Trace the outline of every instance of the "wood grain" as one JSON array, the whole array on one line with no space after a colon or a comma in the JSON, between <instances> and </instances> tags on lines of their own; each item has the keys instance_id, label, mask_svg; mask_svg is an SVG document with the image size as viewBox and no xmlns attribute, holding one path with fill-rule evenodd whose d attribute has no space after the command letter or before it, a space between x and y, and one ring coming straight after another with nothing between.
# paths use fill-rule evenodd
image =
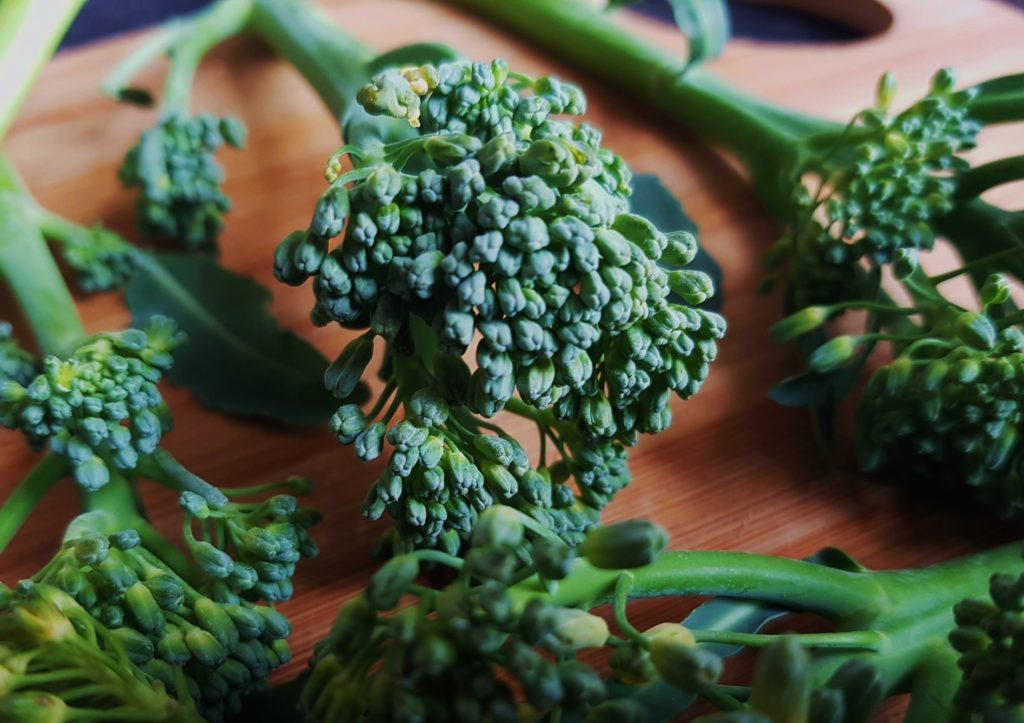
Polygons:
<instances>
[{"instance_id":1,"label":"wood grain","mask_svg":"<svg viewBox=\"0 0 1024 723\"><path fill-rule=\"evenodd\" d=\"M674 404L675 424L665 433L642 441L631 457L635 481L608 509L607 519L650 517L670 529L676 547L738 549L800 557L832 543L841 546L870 567L899 567L931 563L1020 536L1022 525L998 524L963 501L935 489L911 491L856 475L844 451L831 463L816 449L809 420L803 412L776 406L766 396L772 384L797 369L792 351L771 345L765 331L778 317L779 301L754 292L762 273L760 258L774 239L774 229L728 159L524 44L438 4L392 0L355 0L324 5L347 29L380 50L419 40L443 41L476 59L501 55L526 74L554 73L582 84L590 99L590 122L604 130L607 142L639 172L656 172L678 196L701 228L702 240L724 268L728 334L705 390L693 401ZM348 334L309 325L310 289L280 287L271 278L271 252L280 237L305 223L322 186L322 165L338 144L337 129L299 77L255 43L238 40L214 52L201 69L194 100L195 109L240 116L251 129L248 149L220 155L229 175L225 191L235 202L223 241L223 264L275 289L274 311L280 320L332 356L342 348ZM880 38L840 45L767 45L735 40L714 69L746 90L805 111L843 119L870 103L876 78L885 70L895 70L909 99L920 93L937 66L953 65L965 83L1024 69L1024 16L1002 2L974 0L892 0L894 27ZM325 633L341 600L359 588L372 566L368 550L383 527L360 518L358 505L381 465L363 465L324 430L289 430L258 422L227 418L203 409L182 389L165 389L177 420L166 446L192 470L219 485L255 484L294 474L309 475L319 483L313 501L326 515L316 534L323 554L299 569L296 598L283 607L295 622L295 659L282 678L301 670L313 643ZM155 119L151 113L116 105L98 91L101 78L141 37L133 35L63 53L44 72L9 138L7 149L43 205L84 223L99 219L131 235L131 198L120 188L114 173L126 148ZM76 505L75 491L67 483L53 492L27 528L0 557L0 577L9 583L32 573L50 556ZM0 486L6 494L36 459L18 435L0 434ZM123 327L129 319L117 295L80 297L85 324L93 331ZM176 530L179 516L171 496L150 491L157 527ZM629 25L666 49L682 43L670 29L632 17ZM1013 147L1013 133L989 133L981 157L998 156ZM645 604L643 618L675 617L679 605ZM0 318L15 315L9 298L0 298ZM149 85L159 82L156 68L141 77Z\"/></svg>"}]
</instances>

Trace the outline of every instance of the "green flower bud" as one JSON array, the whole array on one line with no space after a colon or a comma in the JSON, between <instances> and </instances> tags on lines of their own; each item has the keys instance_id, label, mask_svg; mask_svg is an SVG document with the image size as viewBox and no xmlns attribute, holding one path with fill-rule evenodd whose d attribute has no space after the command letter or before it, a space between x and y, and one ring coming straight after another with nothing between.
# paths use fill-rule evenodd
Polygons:
<instances>
[{"instance_id":1,"label":"green flower bud","mask_svg":"<svg viewBox=\"0 0 1024 723\"><path fill-rule=\"evenodd\" d=\"M389 610L397 606L402 597L419 575L419 563L416 557L412 555L402 555L391 559L380 568L373 576L365 591L366 598L373 607L378 610Z\"/></svg>"},{"instance_id":2,"label":"green flower bud","mask_svg":"<svg viewBox=\"0 0 1024 723\"><path fill-rule=\"evenodd\" d=\"M699 247L696 237L688 231L678 231L666 234L667 244L661 256L661 262L670 266L685 266L692 262L696 255Z\"/></svg>"},{"instance_id":3,"label":"green flower bud","mask_svg":"<svg viewBox=\"0 0 1024 723\"><path fill-rule=\"evenodd\" d=\"M895 77L891 72L886 72L879 80L876 89L876 105L881 109L888 109L896 95L897 85Z\"/></svg>"},{"instance_id":4,"label":"green flower bud","mask_svg":"<svg viewBox=\"0 0 1024 723\"><path fill-rule=\"evenodd\" d=\"M223 579L228 577L231 573L234 563L232 559L228 554L205 541L197 541L189 547L197 564L208 574L214 577Z\"/></svg>"},{"instance_id":5,"label":"green flower bud","mask_svg":"<svg viewBox=\"0 0 1024 723\"><path fill-rule=\"evenodd\" d=\"M723 670L720 657L696 647L692 634L681 625L663 624L649 630L646 634L650 641L649 649L651 661L663 679L683 691L696 692L716 681Z\"/></svg>"},{"instance_id":6,"label":"green flower bud","mask_svg":"<svg viewBox=\"0 0 1024 723\"><path fill-rule=\"evenodd\" d=\"M513 549L518 548L522 542L524 534L523 524L520 519L521 513L511 508L501 505L496 505L483 511L478 518L472 534L472 545L476 547L504 547Z\"/></svg>"},{"instance_id":7,"label":"green flower bud","mask_svg":"<svg viewBox=\"0 0 1024 723\"><path fill-rule=\"evenodd\" d=\"M655 560L668 543L668 536L665 530L656 524L643 520L634 520L595 527L588 531L580 548L580 555L595 567L614 570L641 567L649 564Z\"/></svg>"},{"instance_id":8,"label":"green flower bud","mask_svg":"<svg viewBox=\"0 0 1024 723\"><path fill-rule=\"evenodd\" d=\"M480 465L480 469L483 474L484 478L491 490L495 492L503 498L508 499L514 496L518 490L518 483L514 475L506 468L497 463L485 461Z\"/></svg>"},{"instance_id":9,"label":"green flower bud","mask_svg":"<svg viewBox=\"0 0 1024 723\"><path fill-rule=\"evenodd\" d=\"M714 287L711 278L704 272L692 270L679 270L668 272L668 284L672 291L678 295L686 304L696 305L703 303L714 294Z\"/></svg>"},{"instance_id":10,"label":"green flower bud","mask_svg":"<svg viewBox=\"0 0 1024 723\"><path fill-rule=\"evenodd\" d=\"M1010 297L1011 288L1008 280L1001 274L992 274L988 278L979 291L979 297L983 306L996 306L1005 303Z\"/></svg>"},{"instance_id":11,"label":"green flower bud","mask_svg":"<svg viewBox=\"0 0 1024 723\"><path fill-rule=\"evenodd\" d=\"M651 221L641 216L629 213L617 215L611 227L620 233L627 239L641 249L648 258L655 260L659 259L667 247L669 241L654 225Z\"/></svg>"},{"instance_id":12,"label":"green flower bud","mask_svg":"<svg viewBox=\"0 0 1024 723\"><path fill-rule=\"evenodd\" d=\"M110 631L111 636L121 645L133 663L137 665L142 665L154 657L154 646L151 640L143 634L131 628L125 627L120 627Z\"/></svg>"},{"instance_id":13,"label":"green flower bud","mask_svg":"<svg viewBox=\"0 0 1024 723\"><path fill-rule=\"evenodd\" d=\"M571 608L556 608L553 618L552 635L562 647L573 651L591 648L600 648L606 644L610 633L607 623L604 619L579 609Z\"/></svg>"},{"instance_id":14,"label":"green flower bud","mask_svg":"<svg viewBox=\"0 0 1024 723\"><path fill-rule=\"evenodd\" d=\"M231 649L239 640L238 632L231 618L221 605L206 597L200 597L193 604L193 610L197 624L216 638L219 643L226 649Z\"/></svg>"},{"instance_id":15,"label":"green flower bud","mask_svg":"<svg viewBox=\"0 0 1024 723\"><path fill-rule=\"evenodd\" d=\"M339 408L332 417L330 421L331 430L342 444L350 444L367 428L367 419L359 406L355 404L346 404Z\"/></svg>"},{"instance_id":16,"label":"green flower bud","mask_svg":"<svg viewBox=\"0 0 1024 723\"><path fill-rule=\"evenodd\" d=\"M808 717L813 683L809 657L796 637L783 636L761 652L755 672L750 701L752 707L765 714L775 723L804 723Z\"/></svg>"},{"instance_id":17,"label":"green flower bud","mask_svg":"<svg viewBox=\"0 0 1024 723\"><path fill-rule=\"evenodd\" d=\"M184 640L188 649L192 656L203 665L209 667L215 667L223 662L228 653L215 636L206 630L198 628L191 628L184 636Z\"/></svg>"},{"instance_id":18,"label":"green flower bud","mask_svg":"<svg viewBox=\"0 0 1024 723\"><path fill-rule=\"evenodd\" d=\"M109 541L105 536L95 535L89 535L74 540L70 542L73 547L76 560L83 565L97 565L107 558L109 550Z\"/></svg>"},{"instance_id":19,"label":"green flower bud","mask_svg":"<svg viewBox=\"0 0 1024 723\"><path fill-rule=\"evenodd\" d=\"M770 336L773 341L781 343L790 342L818 328L827 321L830 315L830 307L820 306L811 306L800 310L777 323L770 331Z\"/></svg>"},{"instance_id":20,"label":"green flower bud","mask_svg":"<svg viewBox=\"0 0 1024 723\"><path fill-rule=\"evenodd\" d=\"M7 721L11 723L62 723L68 719L68 711L67 704L55 694L43 691L26 690L7 693L0 698L0 720Z\"/></svg>"},{"instance_id":21,"label":"green flower bud","mask_svg":"<svg viewBox=\"0 0 1024 723\"><path fill-rule=\"evenodd\" d=\"M165 622L164 616L151 591L143 582L135 582L125 591L125 605L140 629L147 632L152 632L160 630Z\"/></svg>"},{"instance_id":22,"label":"green flower bud","mask_svg":"<svg viewBox=\"0 0 1024 723\"><path fill-rule=\"evenodd\" d=\"M375 422L364 429L355 439L354 445L357 456L364 462L372 461L381 455L383 448L383 443L387 432L387 428L382 422Z\"/></svg>"},{"instance_id":23,"label":"green flower bud","mask_svg":"<svg viewBox=\"0 0 1024 723\"><path fill-rule=\"evenodd\" d=\"M181 629L173 625L166 625L157 643L156 650L158 657L172 665L183 665L191 659L192 655L184 633Z\"/></svg>"},{"instance_id":24,"label":"green flower bud","mask_svg":"<svg viewBox=\"0 0 1024 723\"><path fill-rule=\"evenodd\" d=\"M319 198L310 226L310 231L320 237L327 239L333 238L340 235L350 211L350 200L347 188L341 184L330 188Z\"/></svg>"},{"instance_id":25,"label":"green flower bud","mask_svg":"<svg viewBox=\"0 0 1024 723\"><path fill-rule=\"evenodd\" d=\"M345 348L333 364L326 370L324 379L326 388L333 393L336 398L343 399L349 397L356 389L372 357L374 332L367 332L347 344Z\"/></svg>"},{"instance_id":26,"label":"green flower bud","mask_svg":"<svg viewBox=\"0 0 1024 723\"><path fill-rule=\"evenodd\" d=\"M808 366L814 371L822 374L834 371L851 359L860 344L860 338L855 336L843 335L834 338L823 344L813 351L808 360Z\"/></svg>"},{"instance_id":27,"label":"green flower bud","mask_svg":"<svg viewBox=\"0 0 1024 723\"><path fill-rule=\"evenodd\" d=\"M541 576L550 580L560 580L565 578L571 571L576 559L575 550L560 540L553 540L546 538L540 538L531 545L531 557L534 565Z\"/></svg>"},{"instance_id":28,"label":"green flower bud","mask_svg":"<svg viewBox=\"0 0 1024 723\"><path fill-rule=\"evenodd\" d=\"M638 686L649 684L657 678L658 673L652 662L648 650L633 642L615 647L609 659L609 663L616 678L625 684ZM681 626L673 626L679 628L686 629Z\"/></svg>"},{"instance_id":29,"label":"green flower bud","mask_svg":"<svg viewBox=\"0 0 1024 723\"><path fill-rule=\"evenodd\" d=\"M962 312L956 319L956 336L965 343L977 349L984 350L992 349L995 345L997 336L997 329L991 320L985 315L973 312Z\"/></svg>"}]
</instances>

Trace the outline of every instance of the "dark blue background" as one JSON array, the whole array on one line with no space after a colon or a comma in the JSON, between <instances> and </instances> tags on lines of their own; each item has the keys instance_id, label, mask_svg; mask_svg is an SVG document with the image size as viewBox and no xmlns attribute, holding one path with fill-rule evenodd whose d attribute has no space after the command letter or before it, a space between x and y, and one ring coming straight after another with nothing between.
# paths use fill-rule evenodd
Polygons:
<instances>
[{"instance_id":1,"label":"dark blue background","mask_svg":"<svg viewBox=\"0 0 1024 723\"><path fill-rule=\"evenodd\" d=\"M154 24L171 17L196 10L209 4L211 0L89 0L68 33L64 46L73 46L110 35ZM788 41L809 39L824 40L848 40L856 36L847 28L800 13L759 5L730 2L735 36ZM671 14L665 0L642 0L637 7L640 12L670 20ZM1024 0L1012 0L1021 4Z\"/></svg>"},{"instance_id":2,"label":"dark blue background","mask_svg":"<svg viewBox=\"0 0 1024 723\"><path fill-rule=\"evenodd\" d=\"M154 24L171 17L196 10L209 4L212 0L89 0L68 33L64 43L65 47L77 45L110 35ZM843 41L855 39L856 34L847 27L796 11L732 0L729 4L732 18L734 36L788 42L805 40L826 41ZM671 21L671 13L666 0L641 0L636 7L639 12ZM1005 0L1018 7L1024 10L1024 0Z\"/></svg>"}]
</instances>

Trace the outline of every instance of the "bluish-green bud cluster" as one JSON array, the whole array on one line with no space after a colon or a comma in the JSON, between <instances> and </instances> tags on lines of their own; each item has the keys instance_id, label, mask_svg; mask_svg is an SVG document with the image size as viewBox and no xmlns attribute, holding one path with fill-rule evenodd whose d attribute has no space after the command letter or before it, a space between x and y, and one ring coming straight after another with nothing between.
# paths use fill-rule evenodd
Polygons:
<instances>
[{"instance_id":1,"label":"bluish-green bud cluster","mask_svg":"<svg viewBox=\"0 0 1024 723\"><path fill-rule=\"evenodd\" d=\"M35 584L21 587L18 596L5 589L5 601L0 607L0 717L6 723L69 723L82 720L123 721L147 720L156 723L202 723L203 719L189 698L179 699L169 694L163 682L146 674L133 661L136 647L130 639L98 621L71 596L53 585Z\"/></svg>"},{"instance_id":2,"label":"bluish-green bud cluster","mask_svg":"<svg viewBox=\"0 0 1024 723\"><path fill-rule=\"evenodd\" d=\"M963 312L956 315L948 330L918 353L908 352L874 372L860 400L857 422L857 446L860 463L866 469L897 469L925 482L967 483L983 501L991 504L1005 516L1024 510L1024 473L1020 430L1024 417L1024 336L1015 326L1001 329L983 313Z\"/></svg>"},{"instance_id":3,"label":"bluish-green bud cluster","mask_svg":"<svg viewBox=\"0 0 1024 723\"><path fill-rule=\"evenodd\" d=\"M365 505L372 517L390 509L406 541L431 545L467 532L475 511L498 501L555 515L554 527L576 536L627 480L624 447L634 444L638 434L662 432L671 421L669 398L693 396L703 383L726 325L719 315L668 300L673 291L688 304L701 304L713 291L705 273L681 268L666 272L658 262L683 267L693 259L697 244L689 234L663 234L649 221L628 212L629 169L602 145L599 131L555 116L582 113L586 104L580 90L552 79L530 80L510 73L502 61L426 66L382 73L358 95L367 111L407 119L422 135L390 146L350 149L357 170L343 174L337 155L326 170L331 187L320 199L308 230L290 234L278 248L274 268L279 279L295 285L315 276L314 321L370 331L352 342L327 374L328 385L343 397L368 366L374 337L385 339L406 420L395 427L351 404L341 408L332 422L340 441L354 444L363 460L380 456L385 440L395 447L386 472ZM511 405L560 437L562 466L533 469L518 443L483 432L480 422ZM415 411L419 394L433 400L429 415ZM462 360L475 344L475 371ZM571 476L579 489L579 500L566 484Z\"/></svg>"},{"instance_id":4,"label":"bluish-green bud cluster","mask_svg":"<svg viewBox=\"0 0 1024 723\"><path fill-rule=\"evenodd\" d=\"M474 723L549 719L549 715L566 715L593 722L626 723L644 720L641 706L627 701L608 702L606 684L594 668L574 658L580 651L605 647L610 636L606 621L581 608L557 605L538 594L525 598L513 592L513 583L535 573L552 584L569 575L579 553L556 538L533 539L519 512L496 505L482 514L461 570L448 586L425 594L416 585L421 566L415 553L393 558L375 574L365 592L344 605L328 638L319 645L314 666L299 703L309 721L328 723L365 719L405 722L430 720ZM419 597L419 603L389 614L407 596ZM663 535L651 530L647 538L663 540ZM650 560L659 549L635 559ZM626 537L635 536L637 530L621 530Z\"/></svg>"},{"instance_id":5,"label":"bluish-green bud cluster","mask_svg":"<svg viewBox=\"0 0 1024 723\"><path fill-rule=\"evenodd\" d=\"M66 541L57 556L36 577L19 585L18 594L30 597L36 588L52 586L67 594L124 646L129 660L149 679L160 682L174 695L193 700L207 721L218 721L239 710L242 696L265 688L270 671L291 658L285 638L291 633L288 619L268 606L254 605L241 597L234 578L214 579L197 588L173 571L141 543L139 535L130 530L110 535L87 533Z\"/></svg>"},{"instance_id":6,"label":"bluish-green bud cluster","mask_svg":"<svg viewBox=\"0 0 1024 723\"><path fill-rule=\"evenodd\" d=\"M8 322L0 321L0 385L5 385L12 382L24 386L29 385L38 372L39 362L33 355L24 349L12 335L13 330Z\"/></svg>"},{"instance_id":7,"label":"bluish-green bud cluster","mask_svg":"<svg viewBox=\"0 0 1024 723\"><path fill-rule=\"evenodd\" d=\"M179 500L186 517L187 543L196 563L211 577L225 581L244 599L274 602L289 600L292 594L292 579L298 561L304 557L314 557L319 551L308 532L320 516L310 508L299 507L295 497L281 494L259 502L214 504L192 492L184 492ZM197 539L194 528L197 524L201 533Z\"/></svg>"},{"instance_id":8,"label":"bluish-green bud cluster","mask_svg":"<svg viewBox=\"0 0 1024 723\"><path fill-rule=\"evenodd\" d=\"M60 250L64 259L75 271L79 285L85 292L98 292L122 287L130 278L136 267L136 249L116 233L97 225L90 228L82 228L61 239Z\"/></svg>"},{"instance_id":9,"label":"bluish-green bud cluster","mask_svg":"<svg viewBox=\"0 0 1024 723\"><path fill-rule=\"evenodd\" d=\"M138 144L128 152L119 171L119 176L126 187L138 189L140 194L136 202L136 211L141 230L147 235L173 239L189 247L212 248L223 224L222 217L231 204L220 188L225 174L212 155L224 145L241 148L245 141L245 130L241 122L233 118L217 118L208 114L194 116L171 114L164 117L157 126L143 133Z\"/></svg>"},{"instance_id":10,"label":"bluish-green bud cluster","mask_svg":"<svg viewBox=\"0 0 1024 723\"><path fill-rule=\"evenodd\" d=\"M123 332L101 334L87 340L65 359L47 355L42 361L42 371L26 384L10 379L0 382L0 423L9 428L21 430L32 445L38 447L48 443L52 451L67 458L71 464L76 481L87 489L98 489L110 480L110 468L129 470L135 467L140 456L155 450L170 420L157 384L172 362L170 351L183 340L172 321L161 317L152 320L146 330L131 329Z\"/></svg>"},{"instance_id":11,"label":"bluish-green bud cluster","mask_svg":"<svg viewBox=\"0 0 1024 723\"><path fill-rule=\"evenodd\" d=\"M1021 654L1019 640L1024 624L1024 577L998 574L991 578L989 599L969 599L958 604L954 610L957 626L950 635L950 642L959 654L959 667L964 675L953 702L966 720L989 722L1017 720L1024 709L1024 690L1020 682L1024 673L1024 659Z\"/></svg>"},{"instance_id":12,"label":"bluish-green bud cluster","mask_svg":"<svg viewBox=\"0 0 1024 723\"><path fill-rule=\"evenodd\" d=\"M981 126L967 115L971 94L952 90L956 79L948 69L935 74L928 95L897 115L888 111L893 88L890 76L882 79L877 106L860 114L823 152L809 155L810 161L796 173L799 179L814 178L812 183L799 185L793 200L793 217L799 220L787 239L790 277L800 305L841 300L856 295L856 269L858 260L867 257L879 265L897 261L903 252L931 248L936 237L930 221L952 209L955 183L947 173L965 168L968 163L957 154L973 148Z\"/></svg>"}]
</instances>

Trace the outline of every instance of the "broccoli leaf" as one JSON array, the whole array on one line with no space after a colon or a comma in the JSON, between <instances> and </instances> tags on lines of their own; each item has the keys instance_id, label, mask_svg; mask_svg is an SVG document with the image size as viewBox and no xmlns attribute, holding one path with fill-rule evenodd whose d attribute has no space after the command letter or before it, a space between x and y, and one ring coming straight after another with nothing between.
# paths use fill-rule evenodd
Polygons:
<instances>
[{"instance_id":1,"label":"broccoli leaf","mask_svg":"<svg viewBox=\"0 0 1024 723\"><path fill-rule=\"evenodd\" d=\"M689 41L688 67L716 57L721 54L731 33L731 25L728 11L724 0L668 0L677 26ZM639 0L610 0L609 7L617 7L634 3Z\"/></svg>"},{"instance_id":2,"label":"broccoli leaf","mask_svg":"<svg viewBox=\"0 0 1024 723\"><path fill-rule=\"evenodd\" d=\"M632 184L633 193L630 199L630 211L651 220L661 232L670 232L683 230L698 235L698 228L691 218L687 216L681 204L657 176L645 174L634 176ZM700 306L711 311L719 311L724 301L723 274L719 265L701 245L696 256L686 268L706 272L714 283L715 295Z\"/></svg>"},{"instance_id":3,"label":"broccoli leaf","mask_svg":"<svg viewBox=\"0 0 1024 723\"><path fill-rule=\"evenodd\" d=\"M339 404L324 388L323 375L329 362L309 344L291 332L281 330L267 309L272 295L259 284L231 272L205 258L172 254L139 254L138 269L126 287L126 299L136 326L144 325L154 314L173 318L190 339L176 351L170 379L189 388L207 407L232 414L259 417L301 426L318 424L326 420Z\"/></svg>"}]
</instances>

